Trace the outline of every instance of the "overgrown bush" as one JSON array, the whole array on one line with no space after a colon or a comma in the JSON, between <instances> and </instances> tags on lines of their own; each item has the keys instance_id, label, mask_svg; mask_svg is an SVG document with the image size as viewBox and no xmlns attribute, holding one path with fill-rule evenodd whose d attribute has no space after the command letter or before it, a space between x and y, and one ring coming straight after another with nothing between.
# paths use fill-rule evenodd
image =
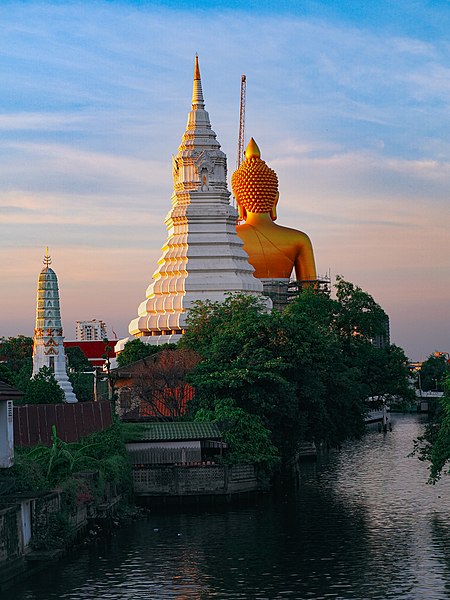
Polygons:
<instances>
[{"instance_id":1,"label":"overgrown bush","mask_svg":"<svg viewBox=\"0 0 450 600\"><path fill-rule=\"evenodd\" d=\"M41 528L33 534L31 545L34 550L39 550L43 551L60 549L65 547L71 543L74 539L76 534L76 528L70 521L66 512L59 512L51 514L46 528Z\"/></svg>"}]
</instances>

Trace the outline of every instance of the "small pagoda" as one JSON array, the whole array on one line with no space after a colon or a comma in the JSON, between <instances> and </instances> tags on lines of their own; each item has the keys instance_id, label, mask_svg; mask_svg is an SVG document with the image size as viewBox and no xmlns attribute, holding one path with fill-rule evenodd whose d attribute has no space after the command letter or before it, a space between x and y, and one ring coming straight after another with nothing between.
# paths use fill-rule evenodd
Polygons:
<instances>
[{"instance_id":1,"label":"small pagoda","mask_svg":"<svg viewBox=\"0 0 450 600\"><path fill-rule=\"evenodd\" d=\"M58 282L56 274L50 266L52 261L47 248L44 260L44 267L40 273L38 279L36 313L36 324L34 332L33 361L33 377L45 366L51 370L56 380L64 393L64 401L68 403L75 403L77 400L67 374L66 359L63 342L64 338L61 320Z\"/></svg>"}]
</instances>

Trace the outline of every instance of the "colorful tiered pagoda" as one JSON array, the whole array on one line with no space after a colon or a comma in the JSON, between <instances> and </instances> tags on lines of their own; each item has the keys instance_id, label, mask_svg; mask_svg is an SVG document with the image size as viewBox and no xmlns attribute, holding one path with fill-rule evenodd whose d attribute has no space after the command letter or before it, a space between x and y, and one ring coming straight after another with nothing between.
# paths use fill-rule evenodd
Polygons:
<instances>
[{"instance_id":1,"label":"colorful tiered pagoda","mask_svg":"<svg viewBox=\"0 0 450 600\"><path fill-rule=\"evenodd\" d=\"M37 374L42 367L46 366L52 371L57 382L64 392L65 402L72 403L78 402L68 377L66 367L66 357L63 342L64 338L61 320L59 294L58 282L56 274L50 266L52 261L47 250L44 259L44 267L39 275L37 292L36 323L34 334L33 359L33 376Z\"/></svg>"}]
</instances>

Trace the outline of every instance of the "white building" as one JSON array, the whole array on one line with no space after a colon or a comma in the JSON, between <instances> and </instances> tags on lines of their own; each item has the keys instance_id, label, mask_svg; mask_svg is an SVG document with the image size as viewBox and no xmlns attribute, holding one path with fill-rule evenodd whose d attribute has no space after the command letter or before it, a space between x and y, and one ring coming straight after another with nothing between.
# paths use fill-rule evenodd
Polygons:
<instances>
[{"instance_id":1,"label":"white building","mask_svg":"<svg viewBox=\"0 0 450 600\"><path fill-rule=\"evenodd\" d=\"M76 321L76 340L81 341L100 341L107 338L107 327L105 323L100 320L93 319L89 321Z\"/></svg>"}]
</instances>

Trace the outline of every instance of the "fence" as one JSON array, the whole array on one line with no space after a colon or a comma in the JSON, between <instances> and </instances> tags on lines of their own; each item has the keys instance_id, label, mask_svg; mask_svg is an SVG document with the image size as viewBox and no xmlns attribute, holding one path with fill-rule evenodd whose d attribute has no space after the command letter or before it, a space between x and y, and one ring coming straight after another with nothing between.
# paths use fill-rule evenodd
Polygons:
<instances>
[{"instance_id":1,"label":"fence","mask_svg":"<svg viewBox=\"0 0 450 600\"><path fill-rule=\"evenodd\" d=\"M137 496L176 496L233 494L256 491L260 487L257 479L255 466L251 464L229 466L223 465L189 466L163 466L133 467L133 481L134 491Z\"/></svg>"},{"instance_id":2,"label":"fence","mask_svg":"<svg viewBox=\"0 0 450 600\"><path fill-rule=\"evenodd\" d=\"M58 437L66 442L76 442L82 437L107 428L112 424L112 414L111 403L107 401L67 404L42 404L19 406L14 407L14 442L16 446L31 446L41 443L45 445L51 445L52 439L52 426L55 425Z\"/></svg>"},{"instance_id":3,"label":"fence","mask_svg":"<svg viewBox=\"0 0 450 600\"><path fill-rule=\"evenodd\" d=\"M198 463L202 461L201 448L152 448L140 450L134 450L130 449L131 444L128 444L127 449L133 465L138 465L173 464Z\"/></svg>"}]
</instances>

